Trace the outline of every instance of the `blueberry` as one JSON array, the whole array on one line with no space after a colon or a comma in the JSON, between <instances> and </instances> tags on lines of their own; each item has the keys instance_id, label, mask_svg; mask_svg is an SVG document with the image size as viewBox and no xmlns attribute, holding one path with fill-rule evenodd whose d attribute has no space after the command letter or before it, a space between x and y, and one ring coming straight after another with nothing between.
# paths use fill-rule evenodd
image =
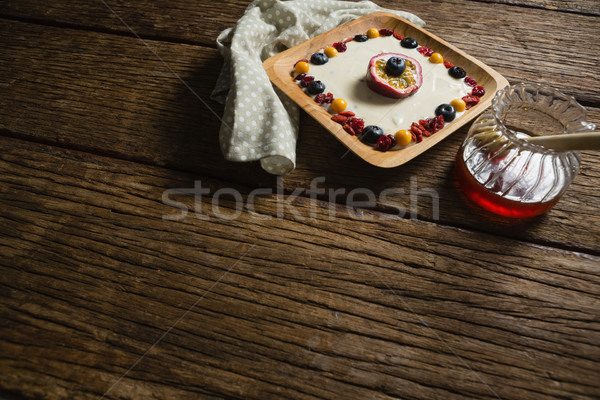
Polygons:
<instances>
[{"instance_id":1,"label":"blueberry","mask_svg":"<svg viewBox=\"0 0 600 400\"><path fill-rule=\"evenodd\" d=\"M354 36L354 41L359 42L366 42L368 40L368 36L363 34L358 34Z\"/></svg>"},{"instance_id":2,"label":"blueberry","mask_svg":"<svg viewBox=\"0 0 600 400\"><path fill-rule=\"evenodd\" d=\"M323 93L325 89L325 85L323 82L319 81L313 81L309 83L307 88L309 93L314 95L318 94Z\"/></svg>"},{"instance_id":3,"label":"blueberry","mask_svg":"<svg viewBox=\"0 0 600 400\"><path fill-rule=\"evenodd\" d=\"M441 104L436 108L435 112L436 116L442 115L445 122L450 122L454 120L456 116L456 112L454 108L449 104Z\"/></svg>"},{"instance_id":4,"label":"blueberry","mask_svg":"<svg viewBox=\"0 0 600 400\"><path fill-rule=\"evenodd\" d=\"M406 65L405 60L400 57L398 57L394 56L394 57L389 58L386 64L386 71L388 75L393 76L399 76L405 71L406 67Z\"/></svg>"},{"instance_id":5,"label":"blueberry","mask_svg":"<svg viewBox=\"0 0 600 400\"><path fill-rule=\"evenodd\" d=\"M371 125L364 127L362 135L360 139L364 142L370 144L376 144L380 137L384 135L383 131L380 127L372 125Z\"/></svg>"},{"instance_id":6,"label":"blueberry","mask_svg":"<svg viewBox=\"0 0 600 400\"><path fill-rule=\"evenodd\" d=\"M460 67L456 66L452 66L454 67L449 68L448 72L450 76L454 77L452 78L460 79L464 78L466 75L466 71Z\"/></svg>"},{"instance_id":7,"label":"blueberry","mask_svg":"<svg viewBox=\"0 0 600 400\"><path fill-rule=\"evenodd\" d=\"M317 65L322 65L328 62L329 61L329 57L326 54L319 52L312 54L310 61L314 64Z\"/></svg>"},{"instance_id":8,"label":"blueberry","mask_svg":"<svg viewBox=\"0 0 600 400\"><path fill-rule=\"evenodd\" d=\"M401 40L401 46L405 48L409 48L410 49L419 47L417 41L413 38L407 37Z\"/></svg>"}]
</instances>

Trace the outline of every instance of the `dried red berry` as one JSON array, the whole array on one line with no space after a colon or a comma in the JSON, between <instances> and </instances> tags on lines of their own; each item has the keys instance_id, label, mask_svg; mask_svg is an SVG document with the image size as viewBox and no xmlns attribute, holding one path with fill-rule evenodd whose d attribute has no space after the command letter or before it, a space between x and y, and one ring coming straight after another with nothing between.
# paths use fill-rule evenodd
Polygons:
<instances>
[{"instance_id":1,"label":"dried red berry","mask_svg":"<svg viewBox=\"0 0 600 400\"><path fill-rule=\"evenodd\" d=\"M394 32L393 35L396 39L401 40L402 40L406 37L396 32Z\"/></svg>"},{"instance_id":2,"label":"dried red berry","mask_svg":"<svg viewBox=\"0 0 600 400\"><path fill-rule=\"evenodd\" d=\"M341 53L346 51L347 49L347 47L345 43L343 42L337 42L333 44L333 46L337 51Z\"/></svg>"},{"instance_id":3,"label":"dried red berry","mask_svg":"<svg viewBox=\"0 0 600 400\"><path fill-rule=\"evenodd\" d=\"M386 29L384 28L379 30L379 34L382 36L392 36L394 33L394 31L390 29Z\"/></svg>"},{"instance_id":4,"label":"dried red berry","mask_svg":"<svg viewBox=\"0 0 600 400\"><path fill-rule=\"evenodd\" d=\"M332 120L335 122L343 124L344 123L348 120L348 118L347 116L339 115L334 115L331 117L331 121Z\"/></svg>"},{"instance_id":5,"label":"dried red berry","mask_svg":"<svg viewBox=\"0 0 600 400\"><path fill-rule=\"evenodd\" d=\"M413 137L413 141L417 143L418 143L422 142L423 138L423 133L426 132L424 128L418 123L417 122L413 122L410 129Z\"/></svg>"},{"instance_id":6,"label":"dried red berry","mask_svg":"<svg viewBox=\"0 0 600 400\"><path fill-rule=\"evenodd\" d=\"M432 129L433 133L435 133L442 129L444 127L445 123L443 116L444 115L440 115L430 120L430 125Z\"/></svg>"},{"instance_id":7,"label":"dried red berry","mask_svg":"<svg viewBox=\"0 0 600 400\"><path fill-rule=\"evenodd\" d=\"M319 104L331 104L334 99L333 94L331 93L324 94L322 93L315 96L315 101Z\"/></svg>"},{"instance_id":8,"label":"dried red berry","mask_svg":"<svg viewBox=\"0 0 600 400\"><path fill-rule=\"evenodd\" d=\"M354 40L354 37L351 37L346 39L342 42L344 43L348 43Z\"/></svg>"},{"instance_id":9,"label":"dried red berry","mask_svg":"<svg viewBox=\"0 0 600 400\"><path fill-rule=\"evenodd\" d=\"M419 138L414 132L410 131L412 137L412 141L416 143L421 142L422 140L422 136L420 136L420 141Z\"/></svg>"},{"instance_id":10,"label":"dried red berry","mask_svg":"<svg viewBox=\"0 0 600 400\"><path fill-rule=\"evenodd\" d=\"M482 97L485 95L485 91L484 87L480 86L475 86L472 91L472 94L473 96Z\"/></svg>"},{"instance_id":11,"label":"dried red berry","mask_svg":"<svg viewBox=\"0 0 600 400\"><path fill-rule=\"evenodd\" d=\"M467 76L464 80L465 84L466 84L473 87L477 86L477 82L476 80L472 78Z\"/></svg>"},{"instance_id":12,"label":"dried red berry","mask_svg":"<svg viewBox=\"0 0 600 400\"><path fill-rule=\"evenodd\" d=\"M422 55L427 57L431 56L434 52L432 49L427 47L422 46L417 48L417 51L422 54Z\"/></svg>"},{"instance_id":13,"label":"dried red berry","mask_svg":"<svg viewBox=\"0 0 600 400\"><path fill-rule=\"evenodd\" d=\"M466 105L466 110L467 110L479 103L480 99L480 97L467 95L467 96L462 97L462 100L465 101Z\"/></svg>"},{"instance_id":14,"label":"dried red berry","mask_svg":"<svg viewBox=\"0 0 600 400\"><path fill-rule=\"evenodd\" d=\"M344 123L343 128L345 130L351 135L354 136L356 135L356 133L352 127L353 126L349 125L346 121L346 123Z\"/></svg>"},{"instance_id":15,"label":"dried red berry","mask_svg":"<svg viewBox=\"0 0 600 400\"><path fill-rule=\"evenodd\" d=\"M350 125L356 134L360 135L363 133L364 125L364 119L352 117L348 119L347 124Z\"/></svg>"},{"instance_id":16,"label":"dried red berry","mask_svg":"<svg viewBox=\"0 0 600 400\"><path fill-rule=\"evenodd\" d=\"M444 62L444 66L449 69L450 67L451 69L454 65L454 64L446 60Z\"/></svg>"},{"instance_id":17,"label":"dried red berry","mask_svg":"<svg viewBox=\"0 0 600 400\"><path fill-rule=\"evenodd\" d=\"M376 144L376 148L379 150L384 152L388 150L392 147L395 146L396 142L394 138L390 135L384 135L379 138Z\"/></svg>"},{"instance_id":18,"label":"dried red berry","mask_svg":"<svg viewBox=\"0 0 600 400\"><path fill-rule=\"evenodd\" d=\"M350 111L343 111L338 114L345 116L352 117L356 115L354 112Z\"/></svg>"},{"instance_id":19,"label":"dried red berry","mask_svg":"<svg viewBox=\"0 0 600 400\"><path fill-rule=\"evenodd\" d=\"M418 136L422 136L426 131L426 130L421 124L417 122L413 122L410 129L411 131L412 132Z\"/></svg>"},{"instance_id":20,"label":"dried red berry","mask_svg":"<svg viewBox=\"0 0 600 400\"><path fill-rule=\"evenodd\" d=\"M294 79L299 81L300 86L304 88L307 87L310 82L314 81L314 77L313 76L309 76L305 74L300 74Z\"/></svg>"}]
</instances>

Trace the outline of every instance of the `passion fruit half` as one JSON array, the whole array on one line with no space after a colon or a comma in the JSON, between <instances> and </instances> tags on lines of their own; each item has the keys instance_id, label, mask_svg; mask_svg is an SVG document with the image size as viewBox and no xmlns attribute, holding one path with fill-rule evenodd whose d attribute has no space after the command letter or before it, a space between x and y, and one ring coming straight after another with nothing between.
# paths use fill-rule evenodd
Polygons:
<instances>
[{"instance_id":1,"label":"passion fruit half","mask_svg":"<svg viewBox=\"0 0 600 400\"><path fill-rule=\"evenodd\" d=\"M422 71L421 65L414 59L405 55L397 53L381 53L371 58L366 77L366 83L370 89L386 97L394 98L398 99L407 97L417 91L421 86L423 82ZM398 76L394 76L388 73L386 67L387 61L392 57L399 57L405 60L406 68L404 72Z\"/></svg>"}]
</instances>

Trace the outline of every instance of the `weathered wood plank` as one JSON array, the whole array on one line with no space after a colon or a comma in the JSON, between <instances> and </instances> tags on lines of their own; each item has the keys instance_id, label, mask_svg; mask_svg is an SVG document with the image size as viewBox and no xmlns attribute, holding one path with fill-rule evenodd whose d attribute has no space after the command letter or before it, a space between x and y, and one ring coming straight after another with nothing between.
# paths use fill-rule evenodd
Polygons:
<instances>
[{"instance_id":1,"label":"weathered wood plank","mask_svg":"<svg viewBox=\"0 0 600 400\"><path fill-rule=\"evenodd\" d=\"M105 398L199 398L260 399L268 398L487 399L593 398L600 394L600 315L597 298L600 291L599 258L421 222L388 219L386 215L364 212L374 220L359 220L344 207L324 208L316 202L270 195L259 197L252 213L243 210L237 219L225 220L211 212L215 190L229 188L219 181L201 181L211 192L202 198L205 220L190 214L181 221L165 220L164 215L180 211L161 203L164 189L193 187L197 176L0 137L1 266L0 343L0 389L20 392L27 397L96 399L110 389ZM236 207L228 197L219 202L219 215L235 215ZM172 198L192 208L190 195ZM278 219L278 207L286 207Z\"/></svg>"},{"instance_id":2,"label":"weathered wood plank","mask_svg":"<svg viewBox=\"0 0 600 400\"><path fill-rule=\"evenodd\" d=\"M6 129L4 133L102 154L185 170L253 186L275 187L275 179L265 173L255 164L236 164L223 161L218 144L217 134L219 122L210 109L220 114L220 106L207 100L221 61L216 51L193 46L155 42L150 43L175 72L209 105L209 109L155 57L152 52L137 40L80 31L75 36L68 30L10 22L0 26L1 69L7 73L0 75L0 129ZM597 215L596 186L600 174L598 156L590 153L584 155L582 172L569 192L549 216L520 226L505 226L501 223L482 224L482 217L460 201L452 182L452 159L467 129L462 129L441 145L406 165L392 170L375 169L350 154L342 157L347 151L325 131L305 117L298 147L298 169L284 180L284 188L291 192L298 188L308 189L312 180L322 175L326 189L350 191L361 186L380 194L387 187L406 191L401 195L389 196L394 203L410 209L410 178L416 177L420 188L434 189L440 197L440 220L445 223L505 234L514 234L523 239L596 252L600 251L600 227L589 217ZM415 210L419 218L432 220L435 215L432 204L424 195ZM600 110L591 108L590 120L600 123Z\"/></svg>"},{"instance_id":3,"label":"weathered wood plank","mask_svg":"<svg viewBox=\"0 0 600 400\"><path fill-rule=\"evenodd\" d=\"M421 16L427 23L427 29L496 68L512 82L523 81L543 83L561 87L581 100L591 105L600 105L600 84L597 79L599 68L594 57L585 57L583 51L591 55L600 53L600 47L596 39L598 28L597 18L593 16L579 15L526 7L516 7L505 4L458 0L440 2L435 0L412 0L403 3L402 8ZM242 14L247 2L227 0L223 3L191 2L162 4L158 2L137 1L111 5L113 9L136 33L146 36L214 46L214 42L218 34L224 27L232 26ZM66 2L4 1L4 14L71 24L78 26L95 27L111 31L129 32L121 20L100 2ZM451 22L439 16L460 14L460 19ZM396 8L397 4L391 1L380 2L383 7ZM572 57L569 49L576 45L576 57Z\"/></svg>"},{"instance_id":4,"label":"weathered wood plank","mask_svg":"<svg viewBox=\"0 0 600 400\"><path fill-rule=\"evenodd\" d=\"M566 0L479 0L488 3L498 3L530 7L536 7L554 11L561 11L596 15L600 15L600 3L595 0L580 0L576 1Z\"/></svg>"},{"instance_id":5,"label":"weathered wood plank","mask_svg":"<svg viewBox=\"0 0 600 400\"><path fill-rule=\"evenodd\" d=\"M224 0L217 3L213 2L159 1L138 0L125 2L80 1L70 0L59 2L38 2L34 0L5 0L0 3L0 16L33 20L41 22L84 27L127 34L131 34L130 28L141 36L173 41L201 44L214 46L214 40L222 30L231 26L239 19L250 2L246 0ZM429 24L435 24L438 20L444 24L452 26L446 18L438 18L446 4L453 10L452 15L459 14L466 23L488 21L490 14L509 15L530 14L526 7L545 8L546 13L533 12L534 16L544 15L550 18L563 18L550 12L560 10L578 13L596 15L600 13L600 9L597 0L475 0L444 0L407 0L399 7L398 3L391 0L381 0L376 3L389 9L400 9L417 14ZM457 39L450 35L448 39Z\"/></svg>"}]
</instances>

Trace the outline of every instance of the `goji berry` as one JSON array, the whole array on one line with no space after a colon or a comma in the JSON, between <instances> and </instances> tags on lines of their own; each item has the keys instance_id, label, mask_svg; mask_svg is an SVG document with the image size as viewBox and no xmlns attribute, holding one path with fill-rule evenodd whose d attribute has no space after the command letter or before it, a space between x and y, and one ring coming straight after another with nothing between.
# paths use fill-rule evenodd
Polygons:
<instances>
[{"instance_id":1,"label":"goji berry","mask_svg":"<svg viewBox=\"0 0 600 400\"><path fill-rule=\"evenodd\" d=\"M394 32L393 35L396 39L401 40L402 40L406 37L402 35L397 32Z\"/></svg>"},{"instance_id":2,"label":"goji berry","mask_svg":"<svg viewBox=\"0 0 600 400\"><path fill-rule=\"evenodd\" d=\"M354 112L350 111L343 111L338 114L345 116L352 117L356 115Z\"/></svg>"},{"instance_id":3,"label":"goji berry","mask_svg":"<svg viewBox=\"0 0 600 400\"><path fill-rule=\"evenodd\" d=\"M446 60L444 62L444 66L448 69L453 67L454 65L454 64Z\"/></svg>"},{"instance_id":4,"label":"goji berry","mask_svg":"<svg viewBox=\"0 0 600 400\"><path fill-rule=\"evenodd\" d=\"M339 115L334 115L330 118L335 122L337 122L342 124L346 122L348 119L348 117L347 116Z\"/></svg>"}]
</instances>

